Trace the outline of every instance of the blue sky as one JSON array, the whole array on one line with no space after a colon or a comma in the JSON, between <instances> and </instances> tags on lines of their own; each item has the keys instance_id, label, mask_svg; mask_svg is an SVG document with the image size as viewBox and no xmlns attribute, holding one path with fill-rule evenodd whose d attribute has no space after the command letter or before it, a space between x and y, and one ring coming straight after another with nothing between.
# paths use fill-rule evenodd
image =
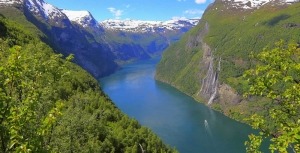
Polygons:
<instances>
[{"instance_id":1,"label":"blue sky","mask_svg":"<svg viewBox=\"0 0 300 153\"><path fill-rule=\"evenodd\" d=\"M44 0L47 2L59 8L73 10L87 10L91 12L96 19L96 20L100 21L108 19L123 19L146 20L155 20L164 21L169 20L173 18L185 17L186 18L200 18L203 13L205 9L213 0Z\"/></svg>"}]
</instances>

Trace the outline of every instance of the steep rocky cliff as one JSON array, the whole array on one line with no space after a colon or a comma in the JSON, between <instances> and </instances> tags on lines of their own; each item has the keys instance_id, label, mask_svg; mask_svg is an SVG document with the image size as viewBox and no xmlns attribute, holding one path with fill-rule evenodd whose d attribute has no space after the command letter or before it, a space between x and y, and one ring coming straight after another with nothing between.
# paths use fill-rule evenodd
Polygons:
<instances>
[{"instance_id":1,"label":"steep rocky cliff","mask_svg":"<svg viewBox=\"0 0 300 153\"><path fill-rule=\"evenodd\" d=\"M249 104L248 99L244 99L242 95L247 87L242 77L244 71L250 68L253 64L249 58L250 52L257 53L266 46L271 45L275 42L281 39L288 41L293 41L300 42L300 29L296 26L291 27L288 25L297 25L300 23L299 10L300 4L295 1L270 1L262 3L247 1L233 1L217 0L210 6L206 10L199 24L184 35L179 42L171 46L164 52L163 57L157 68L156 78L161 81L168 83L199 100L219 110L232 117L239 118L249 112L258 110L261 104L252 102Z\"/></svg>"},{"instance_id":2,"label":"steep rocky cliff","mask_svg":"<svg viewBox=\"0 0 300 153\"><path fill-rule=\"evenodd\" d=\"M10 4L6 0L2 0L0 4L0 13L4 16L11 19L16 20L25 20L20 18L25 17L27 21L23 22L31 22L42 32L44 36L43 40L57 50L55 51L65 55L74 54L75 58L74 61L82 67L89 72L95 77L99 77L110 74L118 68L118 66L114 60L115 58L112 52L104 45L99 41L98 37L104 34L100 27L97 31L97 37L91 33L91 28L83 27L72 21L69 18L63 11L52 5L47 3L42 0L12 0Z\"/></svg>"}]
</instances>

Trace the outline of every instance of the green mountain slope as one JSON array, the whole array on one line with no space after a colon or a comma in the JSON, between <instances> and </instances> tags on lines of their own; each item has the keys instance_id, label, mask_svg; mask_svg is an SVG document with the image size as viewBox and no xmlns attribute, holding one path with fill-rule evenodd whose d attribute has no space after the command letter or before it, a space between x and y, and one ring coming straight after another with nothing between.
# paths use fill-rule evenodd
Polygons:
<instances>
[{"instance_id":1,"label":"green mountain slope","mask_svg":"<svg viewBox=\"0 0 300 153\"><path fill-rule=\"evenodd\" d=\"M260 102L246 102L250 99L243 99L242 95L247 86L241 77L245 70L249 69L254 64L249 57L250 53L256 54L266 46L270 46L279 40L300 42L300 4L296 3L291 5L264 5L258 9L250 10L231 8L225 3L221 1L217 1L206 10L198 26L190 31L177 43L170 47L166 50L160 63L158 63L156 77L157 79L170 84L199 100L210 104L217 109L228 115L237 119L242 119L244 116L252 111L258 111L266 103Z\"/></svg>"},{"instance_id":2,"label":"green mountain slope","mask_svg":"<svg viewBox=\"0 0 300 153\"><path fill-rule=\"evenodd\" d=\"M21 16L15 21L10 20L0 15L0 127L0 152L141 152L145 151L150 152L174 152L174 150L169 148L155 135L148 129L139 125L136 121L123 114L101 90L96 80L85 71L69 61L73 57L67 57L66 60L61 58L62 56L54 53L52 48L39 40L45 37L35 26L28 22Z\"/></svg>"},{"instance_id":3,"label":"green mountain slope","mask_svg":"<svg viewBox=\"0 0 300 153\"><path fill-rule=\"evenodd\" d=\"M95 77L101 77L110 74L118 69L118 65L114 61L114 56L106 45L99 41L103 35L103 31L99 31L95 32L89 29L85 29L72 23L60 10L61 16L56 16L52 18L48 18L43 15L43 12L33 12L27 4L29 1L26 0L21 3L23 4L5 5L1 5L0 13L4 16L13 20L18 20L21 24L30 22L35 27L31 30L38 30L43 36L42 40L53 48L57 52L64 54L62 55L74 54L74 62L82 67ZM45 2L41 1L36 4L43 3ZM43 10L41 7L39 10Z\"/></svg>"}]
</instances>

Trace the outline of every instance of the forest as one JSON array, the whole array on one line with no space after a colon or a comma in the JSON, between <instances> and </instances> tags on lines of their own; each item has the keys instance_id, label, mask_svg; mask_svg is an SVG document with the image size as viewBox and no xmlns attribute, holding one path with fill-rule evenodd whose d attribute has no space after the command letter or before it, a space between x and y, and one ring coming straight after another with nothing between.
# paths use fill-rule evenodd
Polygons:
<instances>
[{"instance_id":1,"label":"forest","mask_svg":"<svg viewBox=\"0 0 300 153\"><path fill-rule=\"evenodd\" d=\"M78 66L72 63L73 56L71 55L64 57L60 54L56 54L48 45L40 40L40 35L34 30L15 22L1 16L0 19L0 148L1 152L131 152L176 152L176 150L165 145L150 129L143 127L135 120L130 118L122 113L102 91L97 81L89 74Z\"/></svg>"}]
</instances>

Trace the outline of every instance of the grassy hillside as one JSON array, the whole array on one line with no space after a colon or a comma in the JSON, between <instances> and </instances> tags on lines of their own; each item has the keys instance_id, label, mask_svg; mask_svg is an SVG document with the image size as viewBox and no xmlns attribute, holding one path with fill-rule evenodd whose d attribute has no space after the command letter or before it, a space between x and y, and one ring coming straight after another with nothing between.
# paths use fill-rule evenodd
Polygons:
<instances>
[{"instance_id":1,"label":"grassy hillside","mask_svg":"<svg viewBox=\"0 0 300 153\"><path fill-rule=\"evenodd\" d=\"M166 82L178 88L182 91L194 97L203 101L203 97L199 96L202 83L202 79L206 76L207 68L207 57L213 57L214 63L214 69L216 72L219 60L221 68L218 77L220 85L219 91L225 92L225 99L223 95L217 97L218 103L214 103L213 107L234 118L241 120L246 116L243 115L259 111L266 103L261 100L258 102L252 98L253 102L249 103L244 99L237 100L239 103L227 101L228 97L235 97L231 93L243 94L247 86L241 77L244 72L255 64L249 58L251 53L256 54L261 51L266 46L271 46L280 39L288 41L300 42L300 3L283 6L275 6L267 5L255 10L226 9L229 7L217 0L213 5L208 8L203 16L199 25L190 31L177 43L173 45L166 50L160 63L158 64L156 78L161 81ZM207 54L203 49L208 48L204 45L207 44L212 52L212 55Z\"/></svg>"},{"instance_id":2,"label":"grassy hillside","mask_svg":"<svg viewBox=\"0 0 300 153\"><path fill-rule=\"evenodd\" d=\"M142 150L149 152L174 152L174 150L164 145L162 141L148 129L139 125L136 121L123 114L101 90L97 81L86 72L71 62L72 55L63 60L61 55L55 54L51 48L40 40L42 34L31 24L21 17L16 22L5 18L0 15L0 127L0 152L142 152Z\"/></svg>"},{"instance_id":3,"label":"grassy hillside","mask_svg":"<svg viewBox=\"0 0 300 153\"><path fill-rule=\"evenodd\" d=\"M300 42L300 26L299 28L300 20L300 11L299 13L300 4L296 4L289 6L276 7L266 6L252 12L248 11L230 10L223 9L221 3L216 3L205 15L203 20L208 22L210 26L210 31L206 37L205 35L205 40L210 46L210 47L215 49L214 54L222 58L221 80L234 86L234 83L228 78L241 76L245 69L249 68L249 54L252 52L256 53L262 50L265 46L269 46L280 40ZM299 25L293 27L292 24Z\"/></svg>"},{"instance_id":4,"label":"grassy hillside","mask_svg":"<svg viewBox=\"0 0 300 153\"><path fill-rule=\"evenodd\" d=\"M170 84L176 87L190 95L194 95L200 87L199 86L199 70L200 58L202 57L201 44L197 39L197 37L203 28L205 23L201 22L197 26L189 31L176 43L172 45L164 52L161 60L157 67L157 71L156 76L157 79Z\"/></svg>"}]
</instances>

